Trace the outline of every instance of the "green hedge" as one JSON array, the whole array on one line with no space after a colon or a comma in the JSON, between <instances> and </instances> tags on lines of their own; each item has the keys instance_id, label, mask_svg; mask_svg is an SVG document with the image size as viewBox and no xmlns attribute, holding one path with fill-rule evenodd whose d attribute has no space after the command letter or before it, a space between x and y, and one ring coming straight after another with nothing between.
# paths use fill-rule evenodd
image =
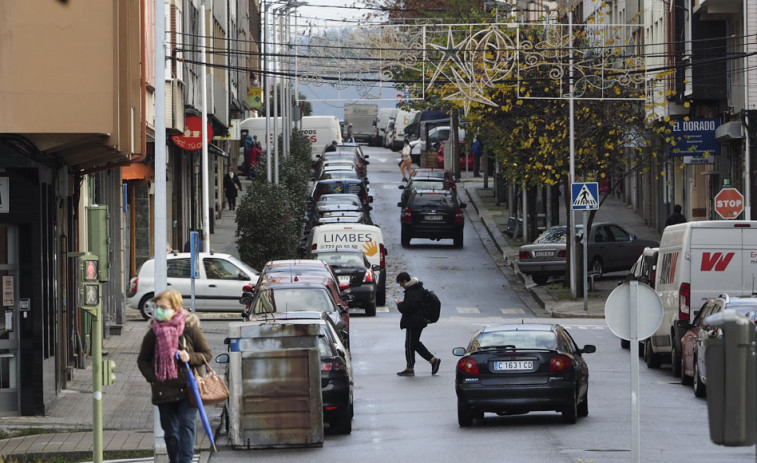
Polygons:
<instances>
[{"instance_id":1,"label":"green hedge","mask_svg":"<svg viewBox=\"0 0 757 463\"><path fill-rule=\"evenodd\" d=\"M293 131L290 154L279 157L279 184L268 183L266 177L266 162L270 161L267 156L256 169L251 186L247 188L237 208L236 219L237 228L235 235L240 259L255 268L261 269L265 263L271 260L296 258L305 214L308 202L308 183L311 172L311 149L309 140L301 132Z\"/></svg>"}]
</instances>

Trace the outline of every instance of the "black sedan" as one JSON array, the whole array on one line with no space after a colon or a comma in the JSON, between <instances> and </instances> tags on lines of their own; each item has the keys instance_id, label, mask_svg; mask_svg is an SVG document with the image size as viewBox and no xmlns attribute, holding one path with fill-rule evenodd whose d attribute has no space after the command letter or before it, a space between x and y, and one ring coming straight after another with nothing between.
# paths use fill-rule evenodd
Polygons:
<instances>
[{"instance_id":1,"label":"black sedan","mask_svg":"<svg viewBox=\"0 0 757 463\"><path fill-rule=\"evenodd\" d=\"M463 357L457 363L455 385L458 402L458 424L462 427L470 426L475 418L482 418L485 412L507 415L523 414L533 411L559 411L566 423L575 423L578 417L588 416L588 367L581 354L595 352L595 345L589 345L579 348L568 332L559 324L506 324L486 326L474 334L467 348L455 347L452 354Z\"/></svg>"},{"instance_id":2,"label":"black sedan","mask_svg":"<svg viewBox=\"0 0 757 463\"><path fill-rule=\"evenodd\" d=\"M367 316L376 316L376 292L378 280L378 265L374 269L362 251L356 250L339 249L322 251L313 254L313 258L321 260L329 264L339 280L340 284L350 284L351 278L358 276L362 283L357 286L350 286L349 292L353 297L349 307L359 307L364 309Z\"/></svg>"}]
</instances>

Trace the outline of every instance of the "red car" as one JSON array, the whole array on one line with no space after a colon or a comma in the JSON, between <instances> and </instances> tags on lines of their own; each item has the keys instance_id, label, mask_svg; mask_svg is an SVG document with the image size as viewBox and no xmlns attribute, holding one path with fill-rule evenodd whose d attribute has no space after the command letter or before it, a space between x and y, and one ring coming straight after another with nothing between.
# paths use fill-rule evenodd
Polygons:
<instances>
[{"instance_id":1,"label":"red car","mask_svg":"<svg viewBox=\"0 0 757 463\"><path fill-rule=\"evenodd\" d=\"M460 159L459 163L461 172L466 170L466 160L467 162L467 169L472 171L474 167L474 162L472 152L470 149L466 152L464 148L465 143L460 143ZM444 144L441 144L437 155L437 167L444 168Z\"/></svg>"}]
</instances>

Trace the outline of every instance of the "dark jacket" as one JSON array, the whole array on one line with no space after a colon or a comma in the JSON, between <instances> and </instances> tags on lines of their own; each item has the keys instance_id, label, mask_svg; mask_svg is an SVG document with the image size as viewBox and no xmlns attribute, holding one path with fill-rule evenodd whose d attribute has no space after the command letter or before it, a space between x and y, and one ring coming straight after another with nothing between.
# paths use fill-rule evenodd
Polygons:
<instances>
[{"instance_id":1,"label":"dark jacket","mask_svg":"<svg viewBox=\"0 0 757 463\"><path fill-rule=\"evenodd\" d=\"M224 177L223 184L224 182L225 195L228 197L237 197L237 190L242 190L241 183L239 179L239 176L235 174L233 178L227 173Z\"/></svg>"},{"instance_id":2,"label":"dark jacket","mask_svg":"<svg viewBox=\"0 0 757 463\"><path fill-rule=\"evenodd\" d=\"M423 283L413 276L409 283L405 286L404 295L404 299L397 304L398 310L402 315L400 325L400 329L413 328L425 328L427 325L423 307L425 296L425 291L423 287Z\"/></svg>"},{"instance_id":3,"label":"dark jacket","mask_svg":"<svg viewBox=\"0 0 757 463\"><path fill-rule=\"evenodd\" d=\"M152 404L156 404L176 402L188 398L188 376L183 362L176 360L178 368L178 378L159 382L155 373L155 361L156 338L152 326L154 319L148 322L149 330L144 337L137 360L138 366L142 374L151 386L152 390ZM185 347L190 356L189 363L191 368L195 368L203 375L205 364L203 358L209 362L211 358L211 350L200 328L200 320L196 315L191 313L186 317L184 332L179 338L179 347Z\"/></svg>"},{"instance_id":4,"label":"dark jacket","mask_svg":"<svg viewBox=\"0 0 757 463\"><path fill-rule=\"evenodd\" d=\"M670 214L666 220L665 225L665 227L676 224L682 223L686 223L687 221L684 215L680 213L675 212L671 214Z\"/></svg>"}]
</instances>

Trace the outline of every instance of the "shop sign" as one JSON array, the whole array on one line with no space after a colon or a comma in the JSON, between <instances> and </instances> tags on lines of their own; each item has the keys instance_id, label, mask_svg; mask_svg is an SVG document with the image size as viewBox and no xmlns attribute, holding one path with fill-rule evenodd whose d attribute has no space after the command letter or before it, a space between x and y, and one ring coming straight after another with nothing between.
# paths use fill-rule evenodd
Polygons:
<instances>
[{"instance_id":1,"label":"shop sign","mask_svg":"<svg viewBox=\"0 0 757 463\"><path fill-rule=\"evenodd\" d=\"M671 129L670 140L668 144L668 156L688 156L699 157L716 155L720 155L720 143L716 140L715 131L720 124L720 120L716 118L714 119L692 119L688 120L680 119L673 122Z\"/></svg>"},{"instance_id":2,"label":"shop sign","mask_svg":"<svg viewBox=\"0 0 757 463\"><path fill-rule=\"evenodd\" d=\"M177 146L185 150L193 151L202 149L202 117L190 116L185 118L185 133L172 135L171 139ZM207 125L207 140L209 144L213 137L213 132L209 122Z\"/></svg>"}]
</instances>

